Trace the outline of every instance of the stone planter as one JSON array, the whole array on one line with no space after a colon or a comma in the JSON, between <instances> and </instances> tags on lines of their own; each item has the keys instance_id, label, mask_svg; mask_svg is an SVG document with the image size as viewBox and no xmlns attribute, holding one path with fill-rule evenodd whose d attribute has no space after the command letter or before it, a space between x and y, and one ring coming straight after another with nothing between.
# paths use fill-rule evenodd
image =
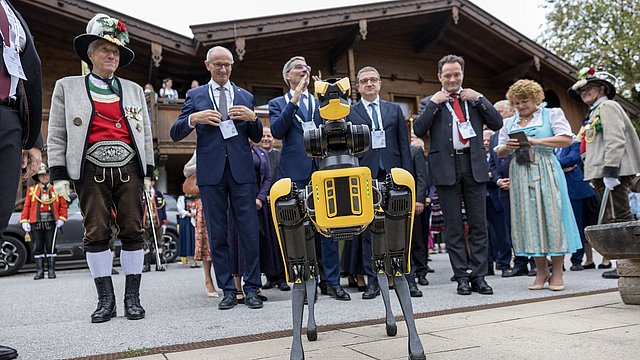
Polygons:
<instances>
[{"instance_id":1,"label":"stone planter","mask_svg":"<svg viewBox=\"0 0 640 360\"><path fill-rule=\"evenodd\" d=\"M587 240L600 254L609 259L617 259L617 269L620 276L618 284L620 294L624 304L640 305L640 221L627 222L589 226L585 228L585 235Z\"/></svg>"}]
</instances>

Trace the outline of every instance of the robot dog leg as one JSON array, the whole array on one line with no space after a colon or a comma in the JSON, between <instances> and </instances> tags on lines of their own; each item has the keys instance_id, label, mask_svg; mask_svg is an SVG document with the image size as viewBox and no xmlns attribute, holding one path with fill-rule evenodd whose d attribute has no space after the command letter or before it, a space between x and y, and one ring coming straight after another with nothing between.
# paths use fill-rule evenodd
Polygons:
<instances>
[{"instance_id":1,"label":"robot dog leg","mask_svg":"<svg viewBox=\"0 0 640 360\"><path fill-rule=\"evenodd\" d=\"M385 307L386 317L386 332L388 336L395 336L397 333L397 327L390 303L389 288L385 263L386 259L386 247L384 225L384 215L379 214L375 214L373 222L368 226L371 233L372 255L372 267L373 271L376 275Z\"/></svg>"},{"instance_id":2,"label":"robot dog leg","mask_svg":"<svg viewBox=\"0 0 640 360\"><path fill-rule=\"evenodd\" d=\"M317 339L317 330L313 314L316 284L316 267L317 269L314 243L315 231L308 218L304 209L304 191L297 189L290 178L280 180L273 185L270 194L272 211L283 259L285 265L287 282L293 282L292 297L293 337L290 359L304 359L304 354L301 337L305 292L308 299L310 314L307 327L307 338L312 341Z\"/></svg>"},{"instance_id":3,"label":"robot dog leg","mask_svg":"<svg viewBox=\"0 0 640 360\"><path fill-rule=\"evenodd\" d=\"M382 196L382 208L384 212L384 242L386 247L385 262L387 274L393 276L395 292L399 300L408 330L408 340L409 358L413 360L425 359L424 349L417 333L408 284L403 274L410 273L410 260L411 239L415 201L415 195L414 180L408 171L395 167L385 182L380 185Z\"/></svg>"}]
</instances>

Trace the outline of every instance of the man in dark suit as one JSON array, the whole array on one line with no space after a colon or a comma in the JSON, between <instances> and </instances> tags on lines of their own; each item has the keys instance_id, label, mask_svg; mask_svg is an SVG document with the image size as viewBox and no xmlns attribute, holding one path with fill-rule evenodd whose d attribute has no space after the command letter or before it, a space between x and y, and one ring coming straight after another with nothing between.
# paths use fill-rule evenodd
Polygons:
<instances>
[{"instance_id":1,"label":"man in dark suit","mask_svg":"<svg viewBox=\"0 0 640 360\"><path fill-rule=\"evenodd\" d=\"M412 167L411 172L415 179L416 191L416 199L414 223L414 227L412 237L412 250L411 254L412 268L415 272L415 276L421 286L430 284L426 278L427 272L434 272L429 266L427 262L428 256L428 238L430 211L430 185L428 181L427 163L424 154L424 143L422 139L416 138L411 141L410 149L412 160Z\"/></svg>"},{"instance_id":2,"label":"man in dark suit","mask_svg":"<svg viewBox=\"0 0 640 360\"><path fill-rule=\"evenodd\" d=\"M380 99L379 94L382 82L378 71L369 65L357 71L357 89L361 96L360 101L351 106L351 111L347 120L355 125L367 125L371 130L371 143L368 151L356 155L360 166L364 166L370 169L372 177L380 181L384 181L391 168L402 168L408 171L412 171L411 160L411 152L409 146L409 136L403 113L399 105ZM371 262L372 254L370 230L366 230L362 235L362 259L364 271L368 278L367 288L363 295L363 299L374 299L380 292L376 275L373 271ZM409 281L410 290L413 296L423 296L413 281Z\"/></svg>"},{"instance_id":3,"label":"man in dark suit","mask_svg":"<svg viewBox=\"0 0 640 360\"><path fill-rule=\"evenodd\" d=\"M318 108L318 101L307 90L310 77L310 67L303 56L294 56L285 63L282 70L282 77L290 90L283 96L270 100L269 105L269 113L272 133L275 138L282 140L281 162L278 171L278 178L291 178L298 189L303 189L309 182L313 171L317 170L317 165L315 160L307 156L304 147L304 131L315 128L322 123ZM350 295L340 286L340 277L338 243L332 239L316 235L316 253L321 281L319 285L322 294L327 294L338 300L350 301Z\"/></svg>"},{"instance_id":4,"label":"man in dark suit","mask_svg":"<svg viewBox=\"0 0 640 360\"><path fill-rule=\"evenodd\" d=\"M445 220L444 237L460 295L469 295L474 291L484 294L492 294L493 290L486 282L484 278L487 272L487 251L488 245L486 225L486 183L489 179L483 143L481 134L485 125L495 131L502 127L502 118L492 104L478 92L470 88L462 89L462 83L464 75L464 59L454 55L447 55L438 62L438 78L442 85L442 89L421 101L420 115L414 123L414 133L420 137L430 133L429 160L429 171L432 182L437 189ZM462 209L460 204L464 200L469 228L469 257L463 237Z\"/></svg>"},{"instance_id":5,"label":"man in dark suit","mask_svg":"<svg viewBox=\"0 0 640 360\"><path fill-rule=\"evenodd\" d=\"M15 208L15 198L22 168L27 169L24 178L29 178L38 172L41 162L41 153L42 141L40 137L40 132L42 112L42 83L40 59L35 48L32 36L26 23L22 17L8 0L3 0L0 4L0 26L6 51L14 51L19 48L19 64L15 63L5 64L5 57L1 58L0 73L0 117L2 125L0 127L0 174L0 236L4 233L11 215ZM16 350L11 348L0 345L0 358L9 359L15 358L18 354ZM20 64L24 73L20 74L14 70ZM0 262L5 260L0 257Z\"/></svg>"},{"instance_id":6,"label":"man in dark suit","mask_svg":"<svg viewBox=\"0 0 640 360\"><path fill-rule=\"evenodd\" d=\"M500 198L500 188L494 179L498 171L496 162L497 154L493 149L497 146L498 140L497 134L490 130L485 130L483 135L488 164L488 168L490 180L487 183L487 198L486 202L487 218L488 225L490 226L489 239L489 275L494 273L493 265L494 261L500 268L503 274L508 273L511 269L512 246L506 219L505 209Z\"/></svg>"},{"instance_id":7,"label":"man in dark suit","mask_svg":"<svg viewBox=\"0 0 640 360\"><path fill-rule=\"evenodd\" d=\"M263 127L263 135L261 140L258 145L262 148L268 152L271 174L271 184L273 184L279 179L277 174L279 167L281 154L280 150L273 147L273 143L274 139L270 127Z\"/></svg>"},{"instance_id":8,"label":"man in dark suit","mask_svg":"<svg viewBox=\"0 0 640 360\"><path fill-rule=\"evenodd\" d=\"M208 232L211 239L213 264L219 286L224 290L224 296L218 305L221 310L233 308L237 304L235 287L231 273L231 263L229 247L227 240L227 213L229 204L231 205L245 265L243 277L244 281L245 304L250 308L262 308L262 301L257 296L256 291L261 286L259 252L258 219L255 204L255 174L251 152L247 137L256 144L262 139L262 124L253 110L253 95L228 80L232 72L233 58L232 53L224 47L216 46L209 50L205 62L205 66L211 74L211 80L208 84L189 90L181 113L171 130L171 136L174 141L178 141L186 137L195 129L197 133L197 180L203 205Z\"/></svg>"}]
</instances>

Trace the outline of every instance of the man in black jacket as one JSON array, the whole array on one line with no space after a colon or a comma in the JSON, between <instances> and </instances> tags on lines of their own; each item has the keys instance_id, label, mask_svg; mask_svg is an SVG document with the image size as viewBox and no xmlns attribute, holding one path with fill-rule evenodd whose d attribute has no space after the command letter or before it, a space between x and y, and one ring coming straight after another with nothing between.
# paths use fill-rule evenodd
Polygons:
<instances>
[{"instance_id":1,"label":"man in black jacket","mask_svg":"<svg viewBox=\"0 0 640 360\"><path fill-rule=\"evenodd\" d=\"M22 167L26 170L23 178L28 178L34 175L40 167L42 140L40 136L40 129L42 110L42 84L40 60L34 45L28 26L22 17L8 0L1 0L0 5L0 29L6 51L17 51L17 60L5 62L6 56L2 58L0 68L0 117L2 125L0 131L0 168L4 170L0 174L0 234L4 233L11 215L15 208L15 198ZM12 359L17 357L17 350L0 345L0 359ZM19 24L19 26L9 26L9 24ZM0 263L5 259L0 256Z\"/></svg>"}]
</instances>

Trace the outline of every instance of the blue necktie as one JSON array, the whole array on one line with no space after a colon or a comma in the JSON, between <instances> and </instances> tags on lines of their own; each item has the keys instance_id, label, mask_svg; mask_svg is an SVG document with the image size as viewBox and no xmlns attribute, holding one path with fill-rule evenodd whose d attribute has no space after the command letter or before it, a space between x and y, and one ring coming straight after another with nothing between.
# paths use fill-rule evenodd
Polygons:
<instances>
[{"instance_id":1,"label":"blue necktie","mask_svg":"<svg viewBox=\"0 0 640 360\"><path fill-rule=\"evenodd\" d=\"M377 112L376 109L376 104L374 103L370 103L369 106L371 108L372 118L374 126L374 130L378 130L380 129L380 125Z\"/></svg>"},{"instance_id":2,"label":"blue necktie","mask_svg":"<svg viewBox=\"0 0 640 360\"><path fill-rule=\"evenodd\" d=\"M308 114L308 110L305 104L305 102L306 94L302 94L299 103L299 108L298 112L303 120L303 121L307 121L310 119L307 119Z\"/></svg>"},{"instance_id":3,"label":"blue necktie","mask_svg":"<svg viewBox=\"0 0 640 360\"><path fill-rule=\"evenodd\" d=\"M369 106L371 109L371 115L373 122L374 126L374 130L379 130L381 129L379 120L378 115L376 109L376 104L374 103L370 103ZM379 165L380 169L385 170L384 166L382 156L380 156Z\"/></svg>"}]
</instances>

